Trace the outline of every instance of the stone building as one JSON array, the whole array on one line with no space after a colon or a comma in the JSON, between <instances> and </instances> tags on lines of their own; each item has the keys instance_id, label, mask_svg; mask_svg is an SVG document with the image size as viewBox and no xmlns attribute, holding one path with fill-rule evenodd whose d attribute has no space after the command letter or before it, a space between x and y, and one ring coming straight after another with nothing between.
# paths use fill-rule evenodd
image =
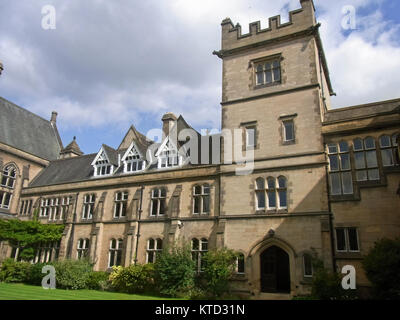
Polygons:
<instances>
[{"instance_id":1,"label":"stone building","mask_svg":"<svg viewBox=\"0 0 400 320\"><path fill-rule=\"evenodd\" d=\"M177 240L190 242L200 272L202 254L213 248L225 246L241 253L237 263L237 273L232 283L236 292L261 298L273 298L278 293L287 296L308 293L313 274L311 257L317 253L327 268L338 270L344 265L355 265L357 272L357 286L364 287L369 285L359 262L376 240L385 237L393 238L400 235L399 196L400 167L399 163L400 99L338 109L331 109L330 98L334 93L315 15L314 3L310 0L300 0L301 8L289 13L289 22L282 24L279 16L269 18L269 28L261 30L259 22L250 24L250 34L242 34L240 25L235 26L228 17L222 23L222 48L214 53L222 60L222 134L204 137L190 127L183 117L168 113L162 117L162 140L160 144L150 140L131 126L117 149L102 144L96 154L83 155L75 140L64 149L56 131L54 113L51 122L43 121L49 129L43 140L30 134L32 145L39 148L37 140L48 142L51 154L43 155L37 150L26 150L9 143L11 128L4 130L0 127L0 156L3 173L11 162L17 171L14 202L5 212L29 220L35 213L43 223L62 223L66 225L62 240L59 244L44 244L38 249L35 261L47 261L52 259L89 257L95 264L95 270L106 270L115 265L155 262L156 255L166 244ZM17 126L22 126L25 118L15 118L11 111L3 113L3 105L22 110L7 101L1 104L0 124L12 122ZM242 161L230 161L235 153L254 155L253 169L244 174ZM186 132L192 132L192 138L201 142L198 148L186 148ZM28 126L23 126L18 133L24 136ZM43 130L38 126L32 126L39 134ZM26 154L36 158L24 161ZM8 191L7 186L1 186L1 191ZM195 165L193 158L202 159Z\"/></svg>"}]
</instances>

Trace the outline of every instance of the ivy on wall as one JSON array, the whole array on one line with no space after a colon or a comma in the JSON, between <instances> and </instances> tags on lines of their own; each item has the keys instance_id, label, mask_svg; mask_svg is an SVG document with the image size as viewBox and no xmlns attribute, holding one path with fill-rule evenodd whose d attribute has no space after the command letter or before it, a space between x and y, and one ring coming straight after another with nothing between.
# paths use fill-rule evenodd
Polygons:
<instances>
[{"instance_id":1,"label":"ivy on wall","mask_svg":"<svg viewBox=\"0 0 400 320\"><path fill-rule=\"evenodd\" d=\"M20 258L27 260L33 259L35 254L35 248L41 243L57 242L57 241L61 240L65 225L57 225L41 224L38 220L30 221L13 220L0 220L0 241L8 241L11 246L20 248Z\"/></svg>"}]
</instances>

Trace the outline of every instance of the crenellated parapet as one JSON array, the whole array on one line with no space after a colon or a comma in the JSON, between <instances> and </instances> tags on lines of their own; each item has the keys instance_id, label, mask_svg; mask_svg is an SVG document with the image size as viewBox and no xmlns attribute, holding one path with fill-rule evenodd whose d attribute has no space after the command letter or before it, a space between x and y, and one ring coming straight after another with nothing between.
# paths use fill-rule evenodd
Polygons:
<instances>
[{"instance_id":1,"label":"crenellated parapet","mask_svg":"<svg viewBox=\"0 0 400 320\"><path fill-rule=\"evenodd\" d=\"M260 21L250 23L249 28L249 33L245 34L242 34L241 24L234 25L229 17L222 21L222 51L227 51L254 44L287 36L310 29L317 25L315 15L315 8L312 0L300 0L301 8L293 11L289 12L289 22L285 23L281 23L281 17L280 15L269 18L269 27L262 30Z\"/></svg>"}]
</instances>

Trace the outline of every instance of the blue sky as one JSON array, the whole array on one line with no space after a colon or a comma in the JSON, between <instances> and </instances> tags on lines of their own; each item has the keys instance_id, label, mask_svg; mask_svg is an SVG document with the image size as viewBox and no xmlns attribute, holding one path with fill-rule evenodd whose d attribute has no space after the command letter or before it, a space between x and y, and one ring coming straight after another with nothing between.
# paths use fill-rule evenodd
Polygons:
<instances>
[{"instance_id":1,"label":"blue sky","mask_svg":"<svg viewBox=\"0 0 400 320\"><path fill-rule=\"evenodd\" d=\"M48 119L53 109L58 112L58 126L65 146L75 135L82 150L86 153L97 152L103 142L116 148L131 124L144 133L153 128L161 128L161 116L168 111L183 115L196 130L220 128L221 77L221 61L210 53L220 48L220 22L227 17L241 24L245 33L250 22L261 20L262 27L267 27L268 17L281 14L283 22L287 20L287 12L300 7L299 0L201 0L136 1L128 0L67 0L20 1L2 0L0 4L0 59L6 68L0 79L0 95ZM332 101L335 108L399 97L400 75L400 3L394 0L315 0L317 14L334 88L338 95ZM52 4L57 10L56 30L41 29L42 6ZM342 7L352 5L356 10L356 30L342 29Z\"/></svg>"}]
</instances>

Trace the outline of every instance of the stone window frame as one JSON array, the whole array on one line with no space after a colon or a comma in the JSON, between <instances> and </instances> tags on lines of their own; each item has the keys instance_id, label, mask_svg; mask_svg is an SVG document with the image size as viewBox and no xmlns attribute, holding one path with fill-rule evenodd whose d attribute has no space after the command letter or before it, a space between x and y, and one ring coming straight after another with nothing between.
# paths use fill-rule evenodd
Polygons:
<instances>
[{"instance_id":1,"label":"stone window frame","mask_svg":"<svg viewBox=\"0 0 400 320\"><path fill-rule=\"evenodd\" d=\"M90 254L90 240L87 238L79 238L77 244L77 259L79 260L87 258L89 258Z\"/></svg>"},{"instance_id":2,"label":"stone window frame","mask_svg":"<svg viewBox=\"0 0 400 320\"><path fill-rule=\"evenodd\" d=\"M278 174L274 174L276 175L259 176L254 179L253 184L255 186L254 191L255 202L254 207L256 214L287 214L289 211L289 180L286 175ZM258 208L257 194L256 196L257 191L260 192L264 191L265 208ZM286 207L280 207L280 198L279 191L286 191ZM273 192L275 196L275 201L276 207L269 207L269 193ZM264 180L264 189L258 189L257 184L257 180L262 179ZM280 177L285 179L285 187L281 188L279 185L279 181ZM274 179L274 186L272 189L268 184L268 180Z\"/></svg>"},{"instance_id":3,"label":"stone window frame","mask_svg":"<svg viewBox=\"0 0 400 320\"><path fill-rule=\"evenodd\" d=\"M82 212L81 219L81 220L85 221L94 219L93 218L93 217L95 209L95 204L97 196L96 193L88 193L83 196ZM89 208L89 212L87 212L87 208ZM87 197L89 197L89 200L87 200Z\"/></svg>"},{"instance_id":4,"label":"stone window frame","mask_svg":"<svg viewBox=\"0 0 400 320\"><path fill-rule=\"evenodd\" d=\"M236 265L235 272L237 276L245 276L246 274L246 254L244 252L240 251L238 251L237 254L238 254L236 260ZM239 271L239 261L240 257L243 257L243 271Z\"/></svg>"},{"instance_id":5,"label":"stone window frame","mask_svg":"<svg viewBox=\"0 0 400 320\"><path fill-rule=\"evenodd\" d=\"M293 114L287 115L281 115L278 120L280 123L279 133L280 137L280 145L285 146L291 145L298 144L298 138L296 133L297 131L296 119L298 116L297 112ZM289 121L293 122L293 135L294 139L292 140L285 140L285 135L286 135L285 131L285 127L284 123Z\"/></svg>"},{"instance_id":6,"label":"stone window frame","mask_svg":"<svg viewBox=\"0 0 400 320\"><path fill-rule=\"evenodd\" d=\"M396 132L392 134L387 134L385 133L379 136L378 139L378 143L380 154L380 160L382 163L382 167L383 169L387 169L398 168L400 165L400 156L398 150L398 143L397 141L400 135L400 134ZM392 165L385 165L383 161L383 151L385 151L386 150L390 150L393 163ZM388 146L383 146L382 144L382 140L380 140L384 137L388 137L389 139L390 145Z\"/></svg>"},{"instance_id":7,"label":"stone window frame","mask_svg":"<svg viewBox=\"0 0 400 320\"><path fill-rule=\"evenodd\" d=\"M4 191L0 190L0 207L1 209L10 210L11 204L13 197L13 193L11 192ZM7 198L7 203L6 201Z\"/></svg>"},{"instance_id":8,"label":"stone window frame","mask_svg":"<svg viewBox=\"0 0 400 320\"><path fill-rule=\"evenodd\" d=\"M191 189L192 191L192 208L191 210L192 216L196 217L203 216L210 216L211 214L212 208L211 204L212 198L211 194L212 186L210 183L204 182L206 183L197 183L193 185ZM200 198L200 212L196 213L194 212L195 210L195 204L196 198ZM203 211L204 207L204 198L206 197L208 196L209 207L209 211L205 212ZM201 187L201 193L196 195L195 191L196 187ZM208 194L204 193L204 188L208 186Z\"/></svg>"},{"instance_id":9,"label":"stone window frame","mask_svg":"<svg viewBox=\"0 0 400 320\"><path fill-rule=\"evenodd\" d=\"M251 60L250 61L249 65L252 71L251 82L251 87L255 90L281 85L283 84L283 73L282 62L284 59L282 55L282 53L279 53L275 54ZM279 73L280 77L279 81L273 81L269 83L258 84L257 77L257 67L260 65L264 65L268 63L272 63L276 61L279 63ZM273 70L274 68L270 69L273 75ZM265 68L263 68L263 73L265 73Z\"/></svg>"},{"instance_id":10,"label":"stone window frame","mask_svg":"<svg viewBox=\"0 0 400 320\"><path fill-rule=\"evenodd\" d=\"M113 210L113 219L116 220L126 219L128 212L128 206L129 194L129 190L120 190L114 192L113 201L114 201ZM124 206L124 205L120 206L118 217L116 214L117 206L117 204L122 204L120 203L125 204L125 209L126 210L123 210ZM118 194L122 194L122 196L120 200L117 199L118 195ZM121 211L125 211L123 212L126 214L122 215L121 216ZM124 199L124 195L126 195L126 199Z\"/></svg>"},{"instance_id":11,"label":"stone window frame","mask_svg":"<svg viewBox=\"0 0 400 320\"><path fill-rule=\"evenodd\" d=\"M352 164L354 162L352 158L350 143L344 140L339 140L341 141L326 143L325 147L328 158L329 166L328 164L329 180L329 195L333 197L354 197L356 191L355 184L356 183L355 176L353 172L355 168ZM331 175L334 174L340 174L341 190L341 194L332 194ZM344 193L343 178L343 173L350 173L352 181L352 193ZM331 167L331 163L330 156L338 156L338 170L332 171ZM350 167L349 169L343 169L342 164L342 157L347 154L348 155ZM342 142L347 144L347 151L343 151L341 147ZM331 152L330 149L334 145L336 152Z\"/></svg>"},{"instance_id":12,"label":"stone window frame","mask_svg":"<svg viewBox=\"0 0 400 320\"><path fill-rule=\"evenodd\" d=\"M360 253L361 251L360 235L359 232L360 228L357 226L341 226L337 225L334 229L335 249L336 253L342 254L343 253ZM349 229L353 229L356 230L358 250L350 250L350 246L349 235L348 236ZM345 243L346 249L344 250L339 250L338 247L338 243L337 230L344 230L345 232Z\"/></svg>"},{"instance_id":13,"label":"stone window frame","mask_svg":"<svg viewBox=\"0 0 400 320\"><path fill-rule=\"evenodd\" d=\"M14 190L16 186L17 178L19 174L18 168L15 163L11 162L6 164L5 164L1 170L1 172L0 187L11 190ZM10 184L10 180L12 183L11 187ZM5 183L3 183L3 180L5 180ZM12 176L12 172L14 173Z\"/></svg>"},{"instance_id":14,"label":"stone window frame","mask_svg":"<svg viewBox=\"0 0 400 320\"><path fill-rule=\"evenodd\" d=\"M373 136L367 136L363 138L359 137L355 137L352 141L352 147L354 162L355 177L355 181L360 185L380 184L382 180L382 171L381 156L377 154L379 153L378 142ZM368 152L372 152L375 151L376 160L377 166L368 167L366 155ZM363 161L366 167L362 168L357 168L356 155L358 153L363 153ZM357 173L359 171L367 171L367 180L358 180ZM379 177L378 179L369 179L369 175L368 171L377 170ZM371 138L374 143L374 148L368 148L366 145L366 140ZM355 140L361 140L362 144L362 149L355 148Z\"/></svg>"},{"instance_id":15,"label":"stone window frame","mask_svg":"<svg viewBox=\"0 0 400 320\"><path fill-rule=\"evenodd\" d=\"M191 248L192 260L194 260L196 264L196 272L201 274L202 270L202 256L208 252L209 251L209 247L210 241L207 237L192 237L190 242L191 244ZM198 241L198 249L193 248L194 244L194 240ZM205 244L206 244L206 248L205 250L203 246Z\"/></svg>"},{"instance_id":16,"label":"stone window frame","mask_svg":"<svg viewBox=\"0 0 400 320\"><path fill-rule=\"evenodd\" d=\"M260 149L259 138L258 121L254 120L256 121L241 122L239 127L242 129L242 151L252 150L256 150ZM250 147L247 143L247 130L250 128L254 128L254 145Z\"/></svg>"},{"instance_id":17,"label":"stone window frame","mask_svg":"<svg viewBox=\"0 0 400 320\"><path fill-rule=\"evenodd\" d=\"M304 279L312 279L314 275L314 270L312 262L313 258L311 253L307 252L304 252L301 257L302 260L303 276ZM306 260L307 256L310 260L311 272L311 274L306 274Z\"/></svg>"},{"instance_id":18,"label":"stone window frame","mask_svg":"<svg viewBox=\"0 0 400 320\"><path fill-rule=\"evenodd\" d=\"M19 211L18 211L20 216L30 216L32 212L33 204L33 199L24 199L20 201L20 204Z\"/></svg>"},{"instance_id":19,"label":"stone window frame","mask_svg":"<svg viewBox=\"0 0 400 320\"><path fill-rule=\"evenodd\" d=\"M168 197L168 188L164 186L158 186L150 189L150 193L149 195L150 199L149 208L149 216L151 219L164 218L168 216L168 205L167 201ZM158 203L157 208L157 214L155 215L151 214L153 213L153 200L158 200L157 203ZM160 208L160 200L164 200L164 210L165 210L163 214L159 214ZM162 194L161 190L165 192L165 196L162 196L154 197L154 193L155 189L159 191L159 195L163 195Z\"/></svg>"},{"instance_id":20,"label":"stone window frame","mask_svg":"<svg viewBox=\"0 0 400 320\"><path fill-rule=\"evenodd\" d=\"M109 270L111 268L114 266L122 266L123 264L124 241L122 237L114 237L109 240L109 244L108 263L107 265ZM117 264L118 260L118 256L121 259L120 264ZM115 247L113 247L113 241L115 241ZM113 254L113 261L111 261L112 259L111 258ZM113 264L110 263L113 262Z\"/></svg>"},{"instance_id":21,"label":"stone window frame","mask_svg":"<svg viewBox=\"0 0 400 320\"><path fill-rule=\"evenodd\" d=\"M146 242L146 264L151 263L155 263L157 258L157 254L161 253L163 249L163 244L164 240L160 237L150 237ZM153 248L150 248L150 245L151 241L154 241L154 245ZM149 258L151 254L153 256L152 260L151 262ZM159 246L159 245L161 241L161 246Z\"/></svg>"}]
</instances>

